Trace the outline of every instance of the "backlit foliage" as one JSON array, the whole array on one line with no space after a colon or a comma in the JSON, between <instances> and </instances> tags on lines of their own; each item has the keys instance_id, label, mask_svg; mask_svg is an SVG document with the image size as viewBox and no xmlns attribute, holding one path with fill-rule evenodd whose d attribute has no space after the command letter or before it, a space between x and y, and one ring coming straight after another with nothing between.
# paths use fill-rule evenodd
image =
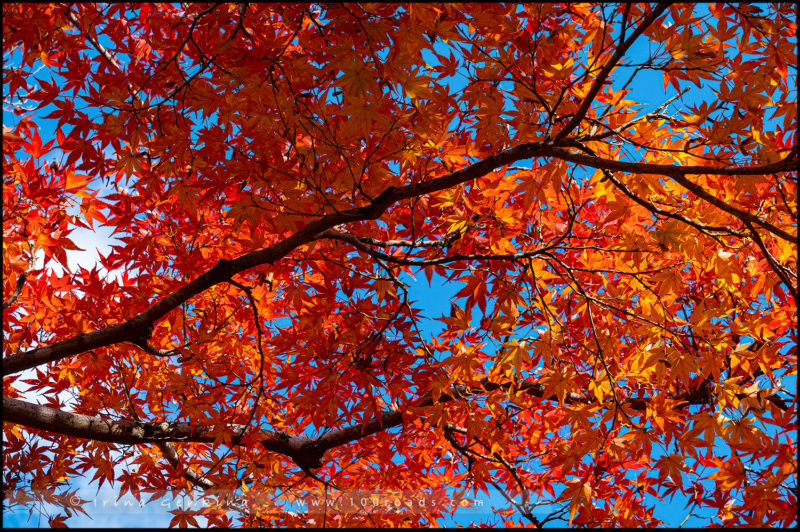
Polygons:
<instances>
[{"instance_id":1,"label":"backlit foliage","mask_svg":"<svg viewBox=\"0 0 800 532\"><path fill-rule=\"evenodd\" d=\"M794 4L201 4L7 4L3 6L4 100L3 157L3 505L57 508L49 524L59 527L80 508L69 494L80 477L144 500L193 490L218 503L173 511L175 524L270 526L424 526L445 522L463 498L489 500L496 510L480 517L493 525L652 526L694 515L696 524L796 526L797 82ZM67 252L79 249L75 229L112 227L115 243L90 271L74 264ZM669 516L663 509L673 497L685 515ZM366 505L353 504L350 495L376 497Z\"/></svg>"}]
</instances>

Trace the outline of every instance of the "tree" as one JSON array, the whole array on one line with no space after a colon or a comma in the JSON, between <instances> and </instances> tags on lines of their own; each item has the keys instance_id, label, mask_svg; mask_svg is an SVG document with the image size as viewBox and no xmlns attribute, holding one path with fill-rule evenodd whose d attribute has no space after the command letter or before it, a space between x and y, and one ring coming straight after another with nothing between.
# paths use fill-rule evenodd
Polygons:
<instances>
[{"instance_id":1,"label":"tree","mask_svg":"<svg viewBox=\"0 0 800 532\"><path fill-rule=\"evenodd\" d=\"M68 512L50 521L56 526L78 508L68 482L83 475L144 499L198 489L220 503L175 513L174 524L194 524L200 514L212 524L394 526L433 524L447 517L451 503L495 488L506 500L491 524L642 526L657 525L656 506L677 495L707 524L796 526L796 348L797 262L796 13L793 4L657 4L293 5L193 4L4 4L3 299L4 505L58 503ZM120 242L90 270L68 264L74 228L111 227ZM449 289L451 312L439 318L418 290L432 281ZM303 497L325 502L321 508L288 512L282 503ZM380 499L361 506L345 499L354 492Z\"/></svg>"}]
</instances>

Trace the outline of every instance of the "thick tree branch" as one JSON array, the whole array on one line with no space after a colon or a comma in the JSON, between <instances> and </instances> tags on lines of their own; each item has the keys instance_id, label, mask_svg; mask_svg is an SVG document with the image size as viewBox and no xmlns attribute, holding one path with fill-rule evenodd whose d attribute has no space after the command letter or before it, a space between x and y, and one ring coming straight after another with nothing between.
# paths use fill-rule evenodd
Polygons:
<instances>
[{"instance_id":1,"label":"thick tree branch","mask_svg":"<svg viewBox=\"0 0 800 532\"><path fill-rule=\"evenodd\" d=\"M260 265L274 263L302 245L318 239L323 232L342 224L377 219L394 203L456 186L486 175L497 169L520 160L537 157L554 157L592 167L638 173L660 174L671 177L705 199L742 219L758 224L775 234L796 243L798 239L756 216L728 206L682 176L693 174L751 175L766 174L793 170L795 163L788 158L773 164L755 167L733 167L677 166L607 160L571 152L565 149L539 143L527 143L488 157L483 160L444 176L426 181L401 187L389 187L367 205L324 216L309 223L289 237L269 247L249 253L233 260L221 260L209 271L156 302L137 316L124 323L94 332L79 335L52 345L12 355L3 361L3 376L90 350L125 341L147 339L154 323L176 307L217 284L228 280L234 275Z\"/></svg>"},{"instance_id":2,"label":"thick tree branch","mask_svg":"<svg viewBox=\"0 0 800 532\"><path fill-rule=\"evenodd\" d=\"M216 435L214 427L195 425L183 422L141 422L130 420L113 420L68 412L3 396L3 421L31 428L86 439L126 445L175 442L214 442ZM332 430L316 437L299 437L276 431L261 431L256 436L266 450L282 454L290 458L304 470L321 467L324 452L403 424L405 419L416 414L398 410L390 410L382 413L370 421ZM528 395L557 402L557 396L544 397L545 388L543 384L531 381L496 383L484 378L479 381L479 386L452 385L442 393L438 402L448 402L501 389L508 390L516 388ZM711 397L707 389L701 385L698 389L682 393L674 397L679 403L677 408L682 409L691 405L708 404ZM605 403L623 406L635 411L644 411L650 401L646 398L628 398L615 402L610 397ZM592 404L597 401L588 395L567 391L564 398L565 404ZM435 403L431 395L427 394L409 404L412 412ZM234 435L234 445L248 427L229 423L225 428ZM784 400L773 394L763 398L785 411L788 407ZM743 399L747 394L736 394Z\"/></svg>"},{"instance_id":3,"label":"thick tree branch","mask_svg":"<svg viewBox=\"0 0 800 532\"><path fill-rule=\"evenodd\" d=\"M298 247L317 239L320 233L341 224L378 219L392 203L452 187L483 176L494 170L523 159L547 154L547 149L538 143L530 143L505 151L442 177L403 187L389 187L368 205L324 216L311 222L289 237L269 247L249 253L233 260L220 260L218 264L204 274L156 302L137 316L124 323L93 332L79 335L52 345L12 355L3 361L3 376L90 350L125 341L149 339L149 330L154 323L176 307L217 284L228 280L234 275L259 265L271 264L284 257Z\"/></svg>"},{"instance_id":4,"label":"thick tree branch","mask_svg":"<svg viewBox=\"0 0 800 532\"><path fill-rule=\"evenodd\" d=\"M757 224L778 237L796 244L798 240L796 235L792 235L757 216L736 208L722 201L685 177L688 175L710 174L715 175L759 175L795 171L797 164L795 151L781 161L761 166L741 167L728 166L722 167L690 166L677 166L646 163L635 163L615 160L611 160L570 152L562 148L554 147L552 151L552 155L561 159L594 168L642 174L652 174L668 176L694 194L722 210L736 217L742 221Z\"/></svg>"},{"instance_id":5,"label":"thick tree branch","mask_svg":"<svg viewBox=\"0 0 800 532\"><path fill-rule=\"evenodd\" d=\"M630 173L663 175L672 178L678 177L683 178L688 175L762 175L796 171L797 162L795 150L782 160L770 164L754 166L702 166L692 165L682 166L612 160L572 152L562 147L554 146L548 150L547 155L567 161L599 169L605 169ZM699 185L689 182L690 187L702 189ZM575 143L571 141L567 143L572 147ZM678 182L683 185L682 181Z\"/></svg>"},{"instance_id":6,"label":"thick tree branch","mask_svg":"<svg viewBox=\"0 0 800 532\"><path fill-rule=\"evenodd\" d=\"M125 445L166 442L214 442L214 436L206 434L213 428L202 426L191 427L190 423L176 422L139 422L131 420L114 420L72 413L3 396L3 421L22 425L27 427L75 437ZM239 425L229 425L230 430L237 434L243 432L246 427Z\"/></svg>"}]
</instances>

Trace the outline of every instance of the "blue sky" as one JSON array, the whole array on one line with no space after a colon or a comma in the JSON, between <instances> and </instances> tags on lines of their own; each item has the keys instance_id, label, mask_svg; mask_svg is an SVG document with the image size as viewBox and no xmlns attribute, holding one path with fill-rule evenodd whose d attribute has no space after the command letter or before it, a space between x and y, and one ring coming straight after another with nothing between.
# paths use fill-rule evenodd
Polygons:
<instances>
[{"instance_id":1,"label":"blue sky","mask_svg":"<svg viewBox=\"0 0 800 532\"><path fill-rule=\"evenodd\" d=\"M167 512L181 503L168 498L153 502L141 508L129 495L116 502L117 491L106 485L98 491L82 479L76 479L71 487L79 489L82 498L91 502L87 507L91 517L76 515L66 521L71 526L100 527L114 526L137 527L166 526L172 516ZM451 299L462 286L459 282L449 286L441 283L441 279L434 278L430 287L425 280L423 275L419 274L417 282L409 287L411 299L419 302L416 306L425 308L427 316L433 318L450 314ZM114 240L110 235L110 229L97 225L94 231L76 229L72 236L77 245L86 250L81 252L68 251L70 265L77 264L90 268L96 263L98 252L107 253ZM642 112L648 112L675 94L671 86L665 92L660 71L645 71L640 73L631 85L631 98L649 104ZM464 524L479 518L494 505L505 507L505 502L499 494L488 498L485 494L477 496L479 508L458 510L456 518L446 524ZM677 496L674 501L665 503L652 501L656 508L656 516L673 526L679 526L686 516L685 501ZM3 512L6 526L47 526L47 519L40 520L35 514L29 518L26 511ZM713 94L710 89L694 87L683 99L674 103L667 111L671 113L708 98ZM42 140L46 143L53 134L54 121L40 119ZM628 55L632 58L646 57L649 52L647 41L634 46ZM434 320L427 320L426 334L435 333L440 329L441 323ZM14 125L18 119L4 108L4 125ZM456 77L451 80L451 90L456 93L463 88L463 81ZM702 525L703 520L691 518L683 526ZM35 112L37 116L45 115L54 109L46 107ZM537 513L544 516L550 509L542 506ZM59 152L52 152L52 158L58 158ZM698 6L698 12L705 11L705 6ZM626 76L620 75L617 79L625 80Z\"/></svg>"}]
</instances>

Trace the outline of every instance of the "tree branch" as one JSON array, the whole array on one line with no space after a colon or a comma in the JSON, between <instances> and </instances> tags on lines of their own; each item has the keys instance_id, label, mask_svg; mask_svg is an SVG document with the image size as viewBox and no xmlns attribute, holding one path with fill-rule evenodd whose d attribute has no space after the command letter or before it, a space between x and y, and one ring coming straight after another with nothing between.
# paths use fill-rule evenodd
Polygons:
<instances>
[{"instance_id":1,"label":"tree branch","mask_svg":"<svg viewBox=\"0 0 800 532\"><path fill-rule=\"evenodd\" d=\"M784 267L778 263L769 251L756 230L750 222L746 220L745 224L748 228L752 236L752 238L761 251L771 269L776 273L783 283L791 293L796 305L800 302L798 299L798 293L797 289L787 274Z\"/></svg>"},{"instance_id":2,"label":"tree branch","mask_svg":"<svg viewBox=\"0 0 800 532\"><path fill-rule=\"evenodd\" d=\"M83 33L93 46L108 63L122 76L131 95L141 103L145 103L143 98L127 78L122 67L115 57L93 36L87 31ZM80 22L75 14L67 6L67 16L78 31L82 31Z\"/></svg>"},{"instance_id":3,"label":"tree branch","mask_svg":"<svg viewBox=\"0 0 800 532\"><path fill-rule=\"evenodd\" d=\"M14 291L4 303L3 302L2 309L4 310L14 303L20 294L26 280L27 274L31 271L29 270L22 273L17 279Z\"/></svg>"},{"instance_id":4,"label":"tree branch","mask_svg":"<svg viewBox=\"0 0 800 532\"><path fill-rule=\"evenodd\" d=\"M758 224L775 234L796 243L798 239L758 217L725 204L682 176L693 174L752 175L776 173L793 170L796 164L788 158L768 165L753 167L730 167L678 166L608 160L570 152L562 148L535 142L520 145L488 157L483 160L439 178L400 187L389 187L367 205L323 216L309 223L289 237L266 248L251 252L233 260L222 259L210 270L153 304L137 316L124 323L89 333L79 335L52 345L12 355L3 361L2 375L7 375L90 350L143 337L156 321L181 304L215 285L228 280L234 275L260 265L274 263L301 245L317 240L324 231L343 224L377 219L394 203L456 186L483 176L499 168L523 159L549 156L592 167L638 173L659 174L671 177L699 196L744 220Z\"/></svg>"},{"instance_id":5,"label":"tree branch","mask_svg":"<svg viewBox=\"0 0 800 532\"><path fill-rule=\"evenodd\" d=\"M129 420L114 420L72 413L3 396L3 421L35 429L86 439L126 445L175 442L214 442L217 432L212 427L180 422L144 422ZM255 435L266 450L282 454L290 458L302 469L314 469L322 466L322 459L325 451L353 442L394 427L404 424L404 419L414 415L407 411L389 410L367 422L334 429L316 437L298 437L281 432L264 430ZM443 403L501 389L508 390L516 388L528 395L558 402L557 396L544 397L545 385L531 381L495 383L483 377L477 386L471 388L461 384L452 385L442 393L438 402ZM692 405L709 404L709 391L702 385L698 389L684 392L674 397L679 403L677 408L682 409ZM635 411L645 411L650 400L646 398L626 398L617 402L610 398L603 403L624 406ZM566 391L564 404L594 404L596 400L584 394ZM434 405L433 397L428 393L408 405L414 410ZM247 429L245 425L230 424L225 427L234 435L233 444L239 445L238 441ZM789 407L784 400L774 394L762 398L784 411ZM743 393L735 396L743 398L748 395Z\"/></svg>"},{"instance_id":6,"label":"tree branch","mask_svg":"<svg viewBox=\"0 0 800 532\"><path fill-rule=\"evenodd\" d=\"M52 345L12 355L3 361L2 375L7 375L94 349L125 341L150 337L145 333L156 321L181 304L215 285L228 280L234 275L260 265L274 263L298 247L317 239L319 234L338 225L379 218L388 207L395 202L446 189L483 176L496 169L519 160L547 154L547 149L538 143L530 143L490 156L479 162L439 178L402 187L389 187L367 205L320 217L305 226L289 237L266 248L251 252L233 260L221 260L210 270L161 299L127 322L89 333L79 335Z\"/></svg>"},{"instance_id":7,"label":"tree branch","mask_svg":"<svg viewBox=\"0 0 800 532\"><path fill-rule=\"evenodd\" d=\"M709 226L696 221L677 213L664 210L641 198L633 192L624 184L615 177L612 171L605 169L601 169L605 177L609 180L628 197L655 214L678 220L697 229L703 233L715 238L710 232L721 232L739 237L746 236L740 232L727 227L719 226ZM578 143L580 149L594 157L595 153L589 148L582 143Z\"/></svg>"},{"instance_id":8,"label":"tree branch","mask_svg":"<svg viewBox=\"0 0 800 532\"><path fill-rule=\"evenodd\" d=\"M495 254L491 253L483 254L455 254L440 258L421 260L413 260L386 254L380 251L371 248L364 243L364 240L373 240L350 234L329 230L320 234L318 238L326 238L338 240L349 243L358 249L376 259L401 265L418 266L423 266L443 264L456 261L497 260L517 260L535 257L543 253L543 250L534 250L529 252L525 252L509 254Z\"/></svg>"},{"instance_id":9,"label":"tree branch","mask_svg":"<svg viewBox=\"0 0 800 532\"><path fill-rule=\"evenodd\" d=\"M722 201L706 191L700 186L688 180L685 176L702 174L719 175L759 175L795 171L797 166L796 155L791 154L780 161L762 166L740 167L729 166L719 167L697 166L680 166L640 163L604 159L587 155L572 153L562 148L552 147L552 155L563 160L599 169L622 171L630 173L663 175L669 177L697 196L741 220L759 225L773 234L793 243L798 244L797 235L792 235L757 216L736 208Z\"/></svg>"},{"instance_id":10,"label":"tree branch","mask_svg":"<svg viewBox=\"0 0 800 532\"><path fill-rule=\"evenodd\" d=\"M558 143L573 131L585 117L589 109L595 98L604 85L612 70L616 67L627 51L643 32L669 7L669 3L664 3L657 6L653 11L646 15L634 32L619 46L612 57L597 75L592 85L572 119L559 131L554 139L554 143Z\"/></svg>"}]
</instances>

